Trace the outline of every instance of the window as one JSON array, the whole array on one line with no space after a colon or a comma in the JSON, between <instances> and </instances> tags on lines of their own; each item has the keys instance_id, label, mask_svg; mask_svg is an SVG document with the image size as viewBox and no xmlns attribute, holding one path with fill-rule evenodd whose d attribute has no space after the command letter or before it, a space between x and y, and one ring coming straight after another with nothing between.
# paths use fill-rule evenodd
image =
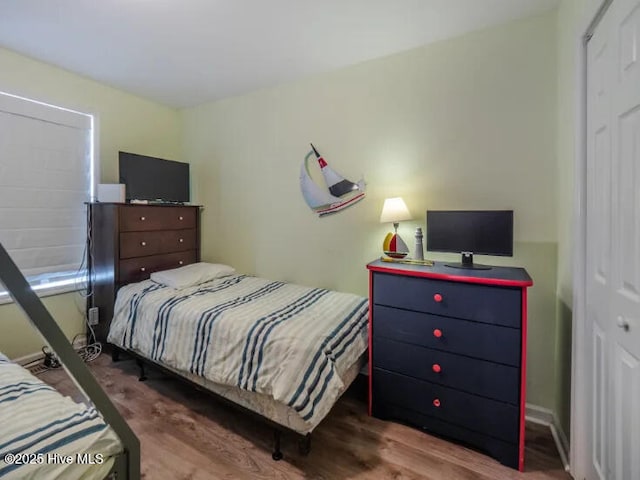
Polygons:
<instances>
[{"instance_id":1,"label":"window","mask_svg":"<svg viewBox=\"0 0 640 480\"><path fill-rule=\"evenodd\" d=\"M85 203L93 197L93 116L7 94L0 93L0 241L36 291L43 294L75 290L78 283L84 281L86 274L83 263L87 232ZM7 293L0 287L0 302L11 301Z\"/></svg>"}]
</instances>

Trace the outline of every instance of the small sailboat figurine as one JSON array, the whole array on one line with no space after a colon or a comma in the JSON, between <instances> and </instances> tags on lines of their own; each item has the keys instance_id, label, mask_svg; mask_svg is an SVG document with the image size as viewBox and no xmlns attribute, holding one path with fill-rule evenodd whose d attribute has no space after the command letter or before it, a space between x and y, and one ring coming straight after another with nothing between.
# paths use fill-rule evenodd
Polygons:
<instances>
[{"instance_id":1,"label":"small sailboat figurine","mask_svg":"<svg viewBox=\"0 0 640 480\"><path fill-rule=\"evenodd\" d=\"M354 204L363 199L365 195L365 186L364 179L360 179L357 183L352 182L346 179L329 167L326 161L318 152L315 147L311 144L312 150L307 154L301 167L300 178L300 187L304 198L309 207L315 211L320 217L337 212ZM326 184L327 190L323 189L313 181L310 175L308 161L314 154L318 162Z\"/></svg>"}]
</instances>

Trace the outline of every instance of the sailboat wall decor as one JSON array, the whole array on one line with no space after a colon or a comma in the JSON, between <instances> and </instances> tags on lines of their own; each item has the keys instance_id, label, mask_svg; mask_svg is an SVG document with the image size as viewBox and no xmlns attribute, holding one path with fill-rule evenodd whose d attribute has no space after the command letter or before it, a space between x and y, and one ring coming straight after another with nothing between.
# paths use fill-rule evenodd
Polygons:
<instances>
[{"instance_id":1,"label":"sailboat wall decor","mask_svg":"<svg viewBox=\"0 0 640 480\"><path fill-rule=\"evenodd\" d=\"M304 161L301 167L300 178L300 187L304 198L309 207L317 213L320 217L330 214L335 213L357 203L365 197L365 186L364 179L360 179L357 183L352 182L346 179L329 167L326 161L318 152L315 147L311 144L312 150L305 156ZM316 158L326 184L326 188L322 188L312 180L309 170L309 159L314 156Z\"/></svg>"}]
</instances>

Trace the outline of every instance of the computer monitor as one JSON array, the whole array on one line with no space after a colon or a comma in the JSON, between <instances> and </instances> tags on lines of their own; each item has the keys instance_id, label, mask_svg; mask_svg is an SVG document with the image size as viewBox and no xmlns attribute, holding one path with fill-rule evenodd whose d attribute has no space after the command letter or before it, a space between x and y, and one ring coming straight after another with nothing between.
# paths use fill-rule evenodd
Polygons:
<instances>
[{"instance_id":1,"label":"computer monitor","mask_svg":"<svg viewBox=\"0 0 640 480\"><path fill-rule=\"evenodd\" d=\"M437 252L453 252L460 253L462 261L458 263L449 263L445 265L454 268L483 269L489 269L490 267L473 263L473 254L477 254L501 256L513 256L513 210L427 210L426 215L426 250Z\"/></svg>"}]
</instances>

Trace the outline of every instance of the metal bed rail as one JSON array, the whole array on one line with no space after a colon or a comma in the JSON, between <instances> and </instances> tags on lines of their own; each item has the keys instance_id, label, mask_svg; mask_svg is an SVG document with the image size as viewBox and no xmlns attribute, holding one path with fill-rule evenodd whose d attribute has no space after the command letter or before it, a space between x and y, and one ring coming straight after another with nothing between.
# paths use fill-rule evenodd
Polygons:
<instances>
[{"instance_id":1,"label":"metal bed rail","mask_svg":"<svg viewBox=\"0 0 640 480\"><path fill-rule=\"evenodd\" d=\"M0 281L4 284L12 298L22 309L32 323L56 353L64 367L82 391L92 402L102 415L105 421L114 431L122 442L126 461L126 470L117 472L117 479L140 480L140 445L139 440L86 366L40 299L32 289L1 243L0 244ZM116 458L116 466L122 463L122 459Z\"/></svg>"}]
</instances>

